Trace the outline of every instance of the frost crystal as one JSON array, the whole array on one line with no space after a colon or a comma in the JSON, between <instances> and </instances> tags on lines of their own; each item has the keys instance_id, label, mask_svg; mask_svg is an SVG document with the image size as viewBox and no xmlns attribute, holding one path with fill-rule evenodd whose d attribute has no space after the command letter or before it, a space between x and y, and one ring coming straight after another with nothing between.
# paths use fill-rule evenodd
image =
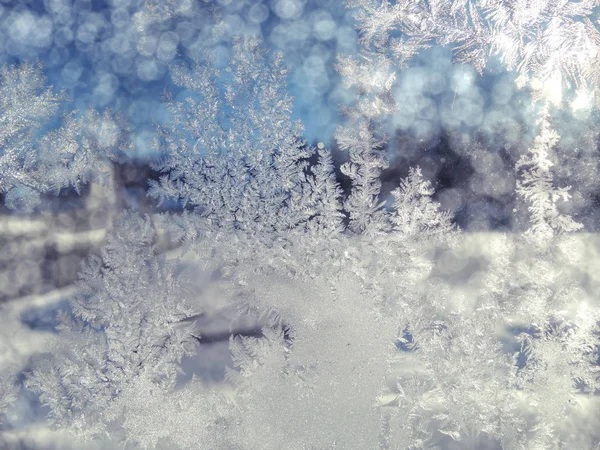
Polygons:
<instances>
[{"instance_id":1,"label":"frost crystal","mask_svg":"<svg viewBox=\"0 0 600 450\"><path fill-rule=\"evenodd\" d=\"M62 188L71 186L76 189L94 178L101 181L110 175L110 159L116 159L119 151L127 150L128 145L124 138L125 130L108 111L102 116L92 110L79 117L75 112L64 115L62 127L39 136L47 129L46 123L55 115L65 96L56 94L46 87L41 65L23 64L19 66L4 66L0 73L0 155L0 193L5 193L5 203L10 208L31 211L40 204L40 194L51 192L58 194Z\"/></svg>"},{"instance_id":2,"label":"frost crystal","mask_svg":"<svg viewBox=\"0 0 600 450\"><path fill-rule=\"evenodd\" d=\"M565 86L586 86L596 92L599 82L600 33L594 18L594 9L599 6L598 0L569 1L527 0L485 0L481 1L465 0L457 1L447 0L425 1L406 0L391 2L387 0L348 0L347 4L355 10L362 41L366 49L384 59L396 62L403 68L415 55L436 44L451 46L457 62L470 63L480 74L485 67L489 55L498 55L508 69L518 71L520 86L542 84L547 86L546 95L560 103L560 99L553 96Z\"/></svg>"},{"instance_id":3,"label":"frost crystal","mask_svg":"<svg viewBox=\"0 0 600 450\"><path fill-rule=\"evenodd\" d=\"M557 143L560 137L551 127L547 113L539 120L540 128L540 134L536 137L533 145L530 149L528 155L521 157L516 166L522 172L521 179L518 183L517 192L521 195L530 203L531 221L530 233L544 235L556 233L572 232L581 229L582 225L574 221L570 216L559 213L556 205L559 200L567 201L571 198L569 192L570 187L562 188L555 188L553 184L553 176L551 172L552 163L549 152Z\"/></svg>"},{"instance_id":4,"label":"frost crystal","mask_svg":"<svg viewBox=\"0 0 600 450\"><path fill-rule=\"evenodd\" d=\"M381 182L389 163L383 122L402 107L392 96L396 81L395 62L402 66L433 42L453 46L457 60L483 71L490 53L498 53L508 67L545 93L566 81L595 90L598 31L589 19L598 1L408 1L352 0L347 3L356 8L363 47L357 56L339 58L337 69L357 97L334 135L343 163L320 141L314 149L302 139L302 123L293 120L283 55L267 53L258 39L247 36L232 38L226 57L219 46L230 39L231 31L214 8L191 62L175 62L169 70L179 92L162 95L169 119L157 127L154 148L160 157L152 166L160 175L149 182L148 197L160 204L169 200L176 210L148 216L128 209L117 215L101 249L87 257L66 311L61 311L48 350L29 357L23 387L37 394L53 427L70 432L84 448L92 440L108 439L108 447L201 449L437 449L496 448L519 450L539 448L596 448L600 438L585 421L594 419L600 387L598 368L600 310L582 282L593 274L580 272L575 236L582 226L561 210L569 189L555 187L552 161L559 141L548 98L532 145L516 164L516 193L529 205L529 229L524 234L462 233L435 199L434 184L415 166L387 192ZM59 128L47 130L46 125L57 111L63 98L45 87L39 66L4 67L0 84L0 190L7 205L32 211L45 193L108 176L132 140L127 127L115 114L91 111L66 113ZM133 19L142 36L140 53L155 40L157 60L174 60L179 36L167 30L171 21L194 12L193 1L150 1ZM0 367L0 414L12 412L23 393L12 368ZM193 365L218 362L211 351L229 346L215 381ZM281 1L273 6L281 18L293 18L302 2Z\"/></svg>"}]
</instances>

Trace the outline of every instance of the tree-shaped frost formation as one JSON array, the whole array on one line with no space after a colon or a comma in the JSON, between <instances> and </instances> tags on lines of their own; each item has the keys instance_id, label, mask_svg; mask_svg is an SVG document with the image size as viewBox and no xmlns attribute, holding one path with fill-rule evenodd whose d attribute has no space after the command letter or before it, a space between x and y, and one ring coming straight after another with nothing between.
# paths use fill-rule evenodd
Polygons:
<instances>
[{"instance_id":1,"label":"tree-shaped frost formation","mask_svg":"<svg viewBox=\"0 0 600 450\"><path fill-rule=\"evenodd\" d=\"M129 149L125 128L120 120L108 111L102 115L92 110L80 115L75 111L64 115L61 128L49 130L47 124L65 101L65 94L55 94L50 87L46 87L41 65L24 63L18 66L4 66L0 73L0 108L2 115L0 122L0 193L5 194L5 202L8 207L31 212L40 202L40 195L47 192L59 193L62 188L71 186L78 190L82 185L93 179L103 181L110 173L110 160L116 160L120 152Z\"/></svg>"}]
</instances>

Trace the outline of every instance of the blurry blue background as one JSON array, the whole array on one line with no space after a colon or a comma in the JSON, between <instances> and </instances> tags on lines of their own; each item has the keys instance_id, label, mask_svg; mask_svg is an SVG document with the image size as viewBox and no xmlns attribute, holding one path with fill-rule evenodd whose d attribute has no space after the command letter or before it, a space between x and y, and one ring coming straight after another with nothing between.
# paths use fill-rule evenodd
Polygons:
<instances>
[{"instance_id":1,"label":"blurry blue background","mask_svg":"<svg viewBox=\"0 0 600 450\"><path fill-rule=\"evenodd\" d=\"M259 36L268 48L281 51L291 69L288 89L295 99L295 116L303 121L308 144L323 142L335 151L334 130L343 121L338 105L351 103L354 94L343 86L334 66L338 55L354 55L359 49L352 14L341 0L222 0L216 1L180 0L157 2L180 11L177 17L153 29L143 41L134 14L142 9L143 0L0 0L0 61L8 63L39 60L43 62L48 80L56 90L65 90L70 99L65 109L107 108L121 112L130 120L135 139L135 155L140 165L153 158L151 148L155 123L165 120L165 112L159 100L164 88L174 89L168 74L168 65L179 59L193 57L210 24L209 13L216 6L222 9L227 38L242 33ZM466 230L517 229L526 226L526 207L515 200L514 162L527 148L533 137L535 117L528 92L515 89L514 74L506 73L500 64L492 60L482 77L469 67L453 64L450 49L435 47L416 57L409 69L398 73L394 93L402 109L390 118L386 127L389 140L387 149L392 167L384 173L384 198L413 165L421 165L424 174L436 184L436 198L444 208L454 212L459 225ZM573 185L573 201L565 205L566 211L576 213L589 231L597 230L599 220L596 196L599 181L596 142L582 143L582 136L589 136L589 113L583 112L581 117L561 116L558 125L566 155L556 170L558 184ZM217 48L224 56L228 53L230 44L225 40ZM485 142L485 146L474 144L474 136Z\"/></svg>"},{"instance_id":2,"label":"blurry blue background","mask_svg":"<svg viewBox=\"0 0 600 450\"><path fill-rule=\"evenodd\" d=\"M200 33L208 26L210 2L190 1L188 11L172 22L161 32L149 36L144 45L140 47L140 35L132 16L143 7L143 0L114 0L104 1L78 0L12 1L0 0L0 61L10 63L39 60L43 62L48 80L58 90L65 90L74 103L70 105L82 110L89 106L125 112L135 125L138 138L136 143L139 157L146 153L153 122L163 120L163 112L159 100L163 88L173 88L169 80L168 67L175 59L191 57L204 37ZM231 29L230 38L235 33L259 35L268 47L284 52L286 61L292 69L290 80L290 91L295 98L296 114L306 126L306 136L309 141L329 141L339 120L338 105L349 99L349 94L342 89L333 66L338 53L356 53L357 40L350 15L340 1L321 1L280 0L271 2L219 1L226 14L224 19ZM227 43L223 42L222 51L227 53ZM187 3L179 0L178 7Z\"/></svg>"}]
</instances>

